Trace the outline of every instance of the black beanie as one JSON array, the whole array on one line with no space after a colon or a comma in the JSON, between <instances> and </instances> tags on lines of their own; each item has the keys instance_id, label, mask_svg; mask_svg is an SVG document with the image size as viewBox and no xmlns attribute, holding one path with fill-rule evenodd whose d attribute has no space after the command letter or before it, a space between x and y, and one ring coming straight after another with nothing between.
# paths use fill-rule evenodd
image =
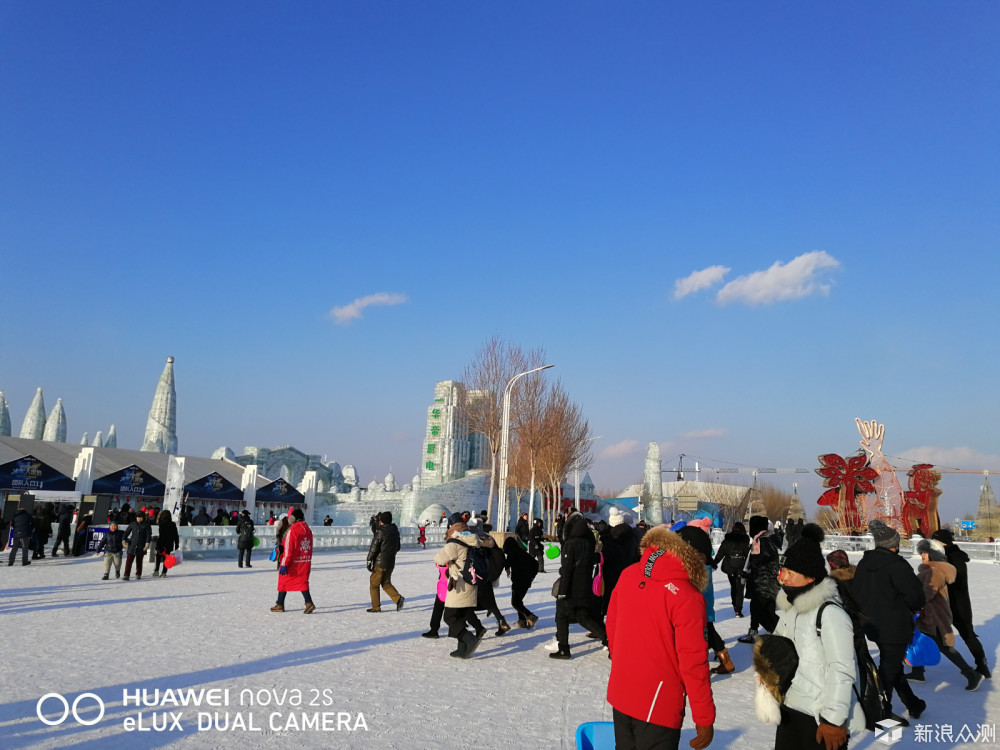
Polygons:
<instances>
[{"instance_id":1,"label":"black beanie","mask_svg":"<svg viewBox=\"0 0 1000 750\"><path fill-rule=\"evenodd\" d=\"M825 535L821 527L811 522L803 527L800 538L790 546L782 558L780 563L783 567L818 581L827 576L826 563L822 550L821 545Z\"/></svg>"},{"instance_id":2,"label":"black beanie","mask_svg":"<svg viewBox=\"0 0 1000 750\"><path fill-rule=\"evenodd\" d=\"M696 526L686 525L677 532L686 543L704 556L706 565L710 565L712 561L712 549L710 537L704 530Z\"/></svg>"}]
</instances>

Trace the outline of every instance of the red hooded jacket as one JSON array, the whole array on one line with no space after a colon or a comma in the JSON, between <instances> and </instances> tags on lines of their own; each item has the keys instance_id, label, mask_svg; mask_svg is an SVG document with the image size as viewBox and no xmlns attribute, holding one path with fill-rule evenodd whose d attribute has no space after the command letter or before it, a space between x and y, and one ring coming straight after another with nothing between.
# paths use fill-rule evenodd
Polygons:
<instances>
[{"instance_id":1,"label":"red hooded jacket","mask_svg":"<svg viewBox=\"0 0 1000 750\"><path fill-rule=\"evenodd\" d=\"M304 521L297 521L288 528L283 539L284 551L280 561L281 566L287 567L286 575L279 575L278 582L278 591L305 591L309 589L309 578L313 545L313 536L311 530Z\"/></svg>"},{"instance_id":2,"label":"red hooded jacket","mask_svg":"<svg viewBox=\"0 0 1000 750\"><path fill-rule=\"evenodd\" d=\"M694 723L699 726L714 725L715 713L708 663L708 647L705 639L706 611L702 590L707 584L707 573L703 557L664 525L647 531L642 541L644 548L640 561L623 570L611 597L607 618L607 630L612 664L606 699L618 711L645 722L672 728L682 727L687 696Z\"/></svg>"}]
</instances>

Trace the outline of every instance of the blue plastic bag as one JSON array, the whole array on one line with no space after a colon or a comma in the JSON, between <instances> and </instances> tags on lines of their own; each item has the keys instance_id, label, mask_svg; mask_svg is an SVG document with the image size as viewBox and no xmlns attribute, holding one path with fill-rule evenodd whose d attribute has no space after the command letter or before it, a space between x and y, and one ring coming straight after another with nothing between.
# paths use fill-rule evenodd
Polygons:
<instances>
[{"instance_id":1,"label":"blue plastic bag","mask_svg":"<svg viewBox=\"0 0 1000 750\"><path fill-rule=\"evenodd\" d=\"M912 667L922 667L935 666L940 662L941 654L936 642L930 637L923 633L919 629L915 629L914 636L906 651L905 658L906 664Z\"/></svg>"}]
</instances>

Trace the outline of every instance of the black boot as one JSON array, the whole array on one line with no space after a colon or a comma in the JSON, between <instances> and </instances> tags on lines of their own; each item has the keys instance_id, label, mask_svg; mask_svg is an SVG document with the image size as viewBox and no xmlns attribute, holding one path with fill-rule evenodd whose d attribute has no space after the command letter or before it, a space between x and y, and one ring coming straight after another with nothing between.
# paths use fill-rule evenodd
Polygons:
<instances>
[{"instance_id":1,"label":"black boot","mask_svg":"<svg viewBox=\"0 0 1000 750\"><path fill-rule=\"evenodd\" d=\"M968 672L963 673L968 682L965 690L969 692L976 691L981 685L985 678L982 674L975 670L970 669Z\"/></svg>"},{"instance_id":2,"label":"black boot","mask_svg":"<svg viewBox=\"0 0 1000 750\"><path fill-rule=\"evenodd\" d=\"M924 667L913 667L910 672L904 675L908 681L921 682L925 682L925 671Z\"/></svg>"},{"instance_id":3,"label":"black boot","mask_svg":"<svg viewBox=\"0 0 1000 750\"><path fill-rule=\"evenodd\" d=\"M754 628L749 630L747 635L741 637L736 640L741 643L751 644L755 643L758 634L758 630Z\"/></svg>"},{"instance_id":4,"label":"black boot","mask_svg":"<svg viewBox=\"0 0 1000 750\"><path fill-rule=\"evenodd\" d=\"M549 654L550 658L561 660L567 660L571 659L571 654L568 645L560 644L559 649L555 652Z\"/></svg>"},{"instance_id":5,"label":"black boot","mask_svg":"<svg viewBox=\"0 0 1000 750\"><path fill-rule=\"evenodd\" d=\"M474 635L467 631L461 636L466 648L465 655L461 658L470 658L478 648L482 640L482 636Z\"/></svg>"},{"instance_id":6,"label":"black boot","mask_svg":"<svg viewBox=\"0 0 1000 750\"><path fill-rule=\"evenodd\" d=\"M986 661L984 660L977 662L975 670L984 677L988 679L991 678L991 672Z\"/></svg>"}]
</instances>

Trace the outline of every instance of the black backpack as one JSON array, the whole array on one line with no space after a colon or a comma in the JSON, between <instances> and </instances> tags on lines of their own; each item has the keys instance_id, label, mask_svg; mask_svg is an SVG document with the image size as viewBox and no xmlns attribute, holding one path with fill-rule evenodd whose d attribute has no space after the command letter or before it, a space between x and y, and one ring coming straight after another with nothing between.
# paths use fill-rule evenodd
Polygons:
<instances>
[{"instance_id":1,"label":"black backpack","mask_svg":"<svg viewBox=\"0 0 1000 750\"><path fill-rule=\"evenodd\" d=\"M856 698L864 713L866 728L870 731L875 731L878 722L891 717L891 705L887 699L878 672L877 666L866 647L859 646L857 639L854 644L859 676L859 680L853 687ZM834 602L826 601L817 609L816 624L817 637L821 637L822 624L821 620L823 610ZM859 623L854 621L855 628L859 627Z\"/></svg>"},{"instance_id":2,"label":"black backpack","mask_svg":"<svg viewBox=\"0 0 1000 750\"><path fill-rule=\"evenodd\" d=\"M468 584L479 585L489 580L489 558L484 548L477 546L473 547L458 539L448 540L465 547L467 551L464 565L462 571L462 579Z\"/></svg>"}]
</instances>

